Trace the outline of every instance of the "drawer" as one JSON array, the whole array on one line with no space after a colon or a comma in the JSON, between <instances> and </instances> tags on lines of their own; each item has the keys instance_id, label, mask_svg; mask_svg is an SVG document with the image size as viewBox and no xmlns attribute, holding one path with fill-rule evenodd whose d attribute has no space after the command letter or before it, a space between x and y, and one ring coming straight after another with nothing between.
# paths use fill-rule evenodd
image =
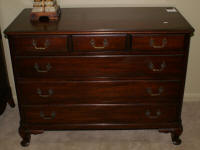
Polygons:
<instances>
[{"instance_id":1,"label":"drawer","mask_svg":"<svg viewBox=\"0 0 200 150\"><path fill-rule=\"evenodd\" d=\"M34 57L36 58L23 57L17 58L15 62L15 71L17 77L30 78L59 78L63 77L68 78L76 78L74 77L82 78L86 78L90 77L99 78L105 77L109 78L132 77L142 79L151 79L155 78L158 79L162 79L163 77L173 79L182 76L184 72L184 64L183 62L184 58L182 55L170 56L157 55L155 56L146 56L140 55L142 56L118 56L92 57L88 56L82 57Z\"/></svg>"},{"instance_id":2,"label":"drawer","mask_svg":"<svg viewBox=\"0 0 200 150\"><path fill-rule=\"evenodd\" d=\"M75 35L72 37L73 43L73 50L76 51L101 51L121 50L125 50L126 48L126 35L124 34L117 34L113 35Z\"/></svg>"},{"instance_id":3,"label":"drawer","mask_svg":"<svg viewBox=\"0 0 200 150\"><path fill-rule=\"evenodd\" d=\"M125 104L136 103L165 102L178 102L181 92L181 81L149 81L133 80L131 81L79 81L57 82L46 81L26 82L20 82L16 85L18 85L18 95L21 101L21 104L26 105L41 105L48 104L52 105L57 104Z\"/></svg>"},{"instance_id":4,"label":"drawer","mask_svg":"<svg viewBox=\"0 0 200 150\"><path fill-rule=\"evenodd\" d=\"M132 49L137 50L184 50L184 35L150 35L146 35L134 34L136 35L132 35Z\"/></svg>"},{"instance_id":5,"label":"drawer","mask_svg":"<svg viewBox=\"0 0 200 150\"><path fill-rule=\"evenodd\" d=\"M114 124L146 123L169 123L178 121L178 107L175 105L158 105L154 106L148 105L143 105L139 106L133 105L87 105L83 106L77 105L73 105L69 106L37 107L23 107L22 110L25 117L25 122L31 124L68 124L94 124L101 123Z\"/></svg>"},{"instance_id":6,"label":"drawer","mask_svg":"<svg viewBox=\"0 0 200 150\"><path fill-rule=\"evenodd\" d=\"M14 52L17 55L34 55L38 54L49 55L58 54L67 53L67 36L37 36L33 37L20 37L16 38L13 40Z\"/></svg>"}]
</instances>

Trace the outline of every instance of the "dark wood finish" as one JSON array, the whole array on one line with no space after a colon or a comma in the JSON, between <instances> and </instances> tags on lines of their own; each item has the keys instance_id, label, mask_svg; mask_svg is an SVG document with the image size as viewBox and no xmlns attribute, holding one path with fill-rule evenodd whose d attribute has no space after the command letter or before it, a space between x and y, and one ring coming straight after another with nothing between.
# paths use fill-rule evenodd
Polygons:
<instances>
[{"instance_id":1,"label":"dark wood finish","mask_svg":"<svg viewBox=\"0 0 200 150\"><path fill-rule=\"evenodd\" d=\"M36 36L34 37L26 36L24 37L19 37L15 39L13 45L16 50L15 54L20 56L25 55L45 55L50 54L52 55L56 53L64 54L67 53L67 36Z\"/></svg>"},{"instance_id":2,"label":"dark wood finish","mask_svg":"<svg viewBox=\"0 0 200 150\"><path fill-rule=\"evenodd\" d=\"M136 34L132 35L132 49L137 50L184 50L184 42L185 40L184 35L170 35L166 34L162 35L147 35Z\"/></svg>"},{"instance_id":3,"label":"dark wood finish","mask_svg":"<svg viewBox=\"0 0 200 150\"><path fill-rule=\"evenodd\" d=\"M30 17L31 9L24 9L23 11L13 22L6 30L5 33L8 35L19 35L49 34L84 34L89 33L87 34L118 33L191 33L195 30L191 26L179 12L178 10L174 13L170 13L166 11L167 7L139 7L131 8L133 7L117 8L111 8L73 8L61 9L61 16L59 22L47 23L36 23L30 22ZM163 23L167 20L168 24Z\"/></svg>"},{"instance_id":4,"label":"dark wood finish","mask_svg":"<svg viewBox=\"0 0 200 150\"><path fill-rule=\"evenodd\" d=\"M93 56L89 57L88 56L82 57L38 57L31 58L27 57L20 58L16 58L16 76L23 78L32 78L30 77L39 78L50 78L54 77L58 78L83 77L131 77L139 79L149 79L168 78L173 79L180 78L184 70L183 71L184 66L182 62L184 58L182 55L175 55L171 56L163 55L165 56L160 55L152 56L137 55L138 56L103 56L97 57Z\"/></svg>"},{"instance_id":5,"label":"dark wood finish","mask_svg":"<svg viewBox=\"0 0 200 150\"><path fill-rule=\"evenodd\" d=\"M74 105L62 107L55 106L51 107L23 107L25 118L26 123L31 124L64 124L62 123L69 124L82 124L109 123L117 124L130 123L155 123L157 122L162 123L177 122L178 114L175 105L158 105L154 106L144 105L137 106L133 105L117 105L112 105L80 105Z\"/></svg>"},{"instance_id":6,"label":"dark wood finish","mask_svg":"<svg viewBox=\"0 0 200 150\"><path fill-rule=\"evenodd\" d=\"M21 137L23 140L21 141L21 145L25 147L29 145L30 143L31 138L31 134L30 131L27 130L21 127L19 129L19 133Z\"/></svg>"},{"instance_id":7,"label":"dark wood finish","mask_svg":"<svg viewBox=\"0 0 200 150\"><path fill-rule=\"evenodd\" d=\"M126 50L126 35L122 34L123 35L75 35L72 37L73 41L73 50L76 51L91 51L110 50L108 51L115 50Z\"/></svg>"},{"instance_id":8,"label":"dark wood finish","mask_svg":"<svg viewBox=\"0 0 200 150\"><path fill-rule=\"evenodd\" d=\"M23 140L22 140L20 144L25 147L29 146L31 138L31 134L41 134L45 131L41 130L29 130L21 126L20 127L18 131Z\"/></svg>"},{"instance_id":9,"label":"dark wood finish","mask_svg":"<svg viewBox=\"0 0 200 150\"><path fill-rule=\"evenodd\" d=\"M173 144L176 145L180 145L182 141L181 140L179 137L180 137L183 131L183 129L184 128L180 127L176 129L175 129L171 132L171 136Z\"/></svg>"},{"instance_id":10,"label":"dark wood finish","mask_svg":"<svg viewBox=\"0 0 200 150\"><path fill-rule=\"evenodd\" d=\"M180 144L179 136L182 132L181 114L187 65L190 38L194 30L178 11L174 8L166 8L72 8L62 9L62 16L58 22L40 23L34 23L29 21L30 9L25 9L5 31L7 38L8 36L10 46L20 113L21 118L20 125L20 134L23 138L22 145L27 146L30 141L30 135L41 133L46 130L109 129L157 129L161 132L170 132L172 136L172 140L174 144ZM51 40L51 45L46 44L47 39ZM172 9L176 12L167 12L167 9ZM49 46L44 50L45 45ZM36 44L32 41L36 39Z\"/></svg>"},{"instance_id":11,"label":"dark wood finish","mask_svg":"<svg viewBox=\"0 0 200 150\"><path fill-rule=\"evenodd\" d=\"M181 126L177 127L179 128L165 129L158 130L160 131L158 132L169 133L170 131L171 135L172 141L174 145L180 145L182 141L181 140L179 137L180 137L183 131L183 127Z\"/></svg>"},{"instance_id":12,"label":"dark wood finish","mask_svg":"<svg viewBox=\"0 0 200 150\"><path fill-rule=\"evenodd\" d=\"M4 52L2 42L2 38L0 34L0 115L4 113L7 103L12 107L15 107L14 101L13 100L11 91L8 79L6 65L4 56ZM0 32L1 34L1 30Z\"/></svg>"},{"instance_id":13,"label":"dark wood finish","mask_svg":"<svg viewBox=\"0 0 200 150\"><path fill-rule=\"evenodd\" d=\"M48 82L44 81L38 82L22 82L18 83L19 90L19 94L21 101L22 105L44 105L67 104L122 104L145 103L159 103L157 102L164 103L164 102L171 103L175 103L173 102L179 103L179 99L177 102L177 98L179 98L181 93L180 89L181 89L181 81L159 81L155 80L151 81L145 80L141 81L135 80L123 80L121 81L78 81L56 82Z\"/></svg>"}]
</instances>

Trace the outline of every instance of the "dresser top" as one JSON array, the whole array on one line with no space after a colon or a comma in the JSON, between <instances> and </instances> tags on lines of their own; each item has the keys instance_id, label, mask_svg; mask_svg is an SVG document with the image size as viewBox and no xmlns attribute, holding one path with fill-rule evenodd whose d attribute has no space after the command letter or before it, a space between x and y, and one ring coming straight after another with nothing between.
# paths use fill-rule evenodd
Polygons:
<instances>
[{"instance_id":1,"label":"dresser top","mask_svg":"<svg viewBox=\"0 0 200 150\"><path fill-rule=\"evenodd\" d=\"M122 8L65 8L61 9L61 16L59 21L55 22L44 23L32 22L30 20L30 15L31 9L24 9L16 19L9 26L5 31L5 34L10 35L36 34L79 34L96 33L94 34L103 33L164 33L191 33L195 30L191 26L178 11L178 10L174 8L158 7L126 7Z\"/></svg>"}]
</instances>

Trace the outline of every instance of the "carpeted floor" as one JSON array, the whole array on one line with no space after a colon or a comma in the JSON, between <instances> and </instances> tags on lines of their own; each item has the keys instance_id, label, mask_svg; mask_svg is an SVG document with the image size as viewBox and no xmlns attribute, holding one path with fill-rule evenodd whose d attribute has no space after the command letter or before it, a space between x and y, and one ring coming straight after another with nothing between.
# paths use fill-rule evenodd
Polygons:
<instances>
[{"instance_id":1,"label":"carpeted floor","mask_svg":"<svg viewBox=\"0 0 200 150\"><path fill-rule=\"evenodd\" d=\"M19 118L17 107L13 109L7 107L6 111L0 118L0 150L19 150L23 149L30 150L200 150L200 102L185 102L183 110L183 123L184 131L182 137L181 135L182 143L180 146L174 146L171 141L170 134L161 134L156 131L148 130L142 131L144 130L118 131L76 131L54 132L46 132L40 135L32 135L31 143L29 147L25 148L21 147L20 144L21 139L18 134Z\"/></svg>"}]
</instances>

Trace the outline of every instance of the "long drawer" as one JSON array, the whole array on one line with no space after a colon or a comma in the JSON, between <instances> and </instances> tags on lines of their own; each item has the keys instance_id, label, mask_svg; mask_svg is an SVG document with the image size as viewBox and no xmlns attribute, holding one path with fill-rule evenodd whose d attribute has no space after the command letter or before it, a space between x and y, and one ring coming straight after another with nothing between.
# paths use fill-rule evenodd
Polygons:
<instances>
[{"instance_id":1,"label":"long drawer","mask_svg":"<svg viewBox=\"0 0 200 150\"><path fill-rule=\"evenodd\" d=\"M137 56L108 56L94 57L90 56L78 57L20 57L16 58L15 64L16 76L23 78L59 78L64 77L68 78L73 77L102 77L100 78L109 77L116 77L114 78L123 77L132 77L142 79L156 78L157 79L165 77L171 79L179 77L183 75L184 67L184 62L183 64L184 57L181 55L157 55L149 56L139 55Z\"/></svg>"},{"instance_id":2,"label":"long drawer","mask_svg":"<svg viewBox=\"0 0 200 150\"><path fill-rule=\"evenodd\" d=\"M25 117L25 122L32 124L52 124L50 123L57 124L83 124L106 123L160 123L166 122L164 123L174 122L178 121L178 109L176 105L168 105L170 106L158 105L154 106L148 105L134 106L136 105L89 105L85 106L73 105L72 106L58 107L59 106L49 107L23 107L22 109L24 113Z\"/></svg>"},{"instance_id":3,"label":"long drawer","mask_svg":"<svg viewBox=\"0 0 200 150\"><path fill-rule=\"evenodd\" d=\"M108 103L117 104L139 103L160 102L176 102L179 100L181 89L181 82L177 81L156 81L158 80L153 81L143 80L144 81L137 80L127 81L78 81L56 82L47 81L25 82L18 82L18 93L20 97L21 104L26 105L31 105L54 104L110 104Z\"/></svg>"}]
</instances>

